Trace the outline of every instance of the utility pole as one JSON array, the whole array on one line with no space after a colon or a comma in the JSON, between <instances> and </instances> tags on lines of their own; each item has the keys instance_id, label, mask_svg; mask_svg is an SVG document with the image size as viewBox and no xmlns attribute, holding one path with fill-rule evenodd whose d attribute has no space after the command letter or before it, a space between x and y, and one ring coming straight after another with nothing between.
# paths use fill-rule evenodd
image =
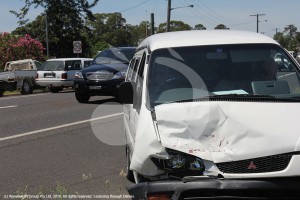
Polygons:
<instances>
[{"instance_id":1,"label":"utility pole","mask_svg":"<svg viewBox=\"0 0 300 200\"><path fill-rule=\"evenodd\" d=\"M249 15L251 16L255 16L257 19L257 33L259 33L259 22L262 22L260 21L259 20L260 15L261 16L265 16L265 14L256 14L254 15ZM266 21L266 20L265 19L265 21Z\"/></svg>"},{"instance_id":2,"label":"utility pole","mask_svg":"<svg viewBox=\"0 0 300 200\"><path fill-rule=\"evenodd\" d=\"M167 17L166 28L166 32L169 32L170 30L170 24L171 10L171 0L168 0L167 11Z\"/></svg>"},{"instance_id":3,"label":"utility pole","mask_svg":"<svg viewBox=\"0 0 300 200\"><path fill-rule=\"evenodd\" d=\"M154 13L151 13L151 35L155 34L155 31L154 28L155 30L154 25Z\"/></svg>"},{"instance_id":4,"label":"utility pole","mask_svg":"<svg viewBox=\"0 0 300 200\"><path fill-rule=\"evenodd\" d=\"M180 8L185 8L189 7L193 8L195 6L193 5L182 6L180 7L171 8L171 0L168 0L167 13L167 17L166 28L166 32L169 32L170 30L170 26L171 10L172 10Z\"/></svg>"}]
</instances>

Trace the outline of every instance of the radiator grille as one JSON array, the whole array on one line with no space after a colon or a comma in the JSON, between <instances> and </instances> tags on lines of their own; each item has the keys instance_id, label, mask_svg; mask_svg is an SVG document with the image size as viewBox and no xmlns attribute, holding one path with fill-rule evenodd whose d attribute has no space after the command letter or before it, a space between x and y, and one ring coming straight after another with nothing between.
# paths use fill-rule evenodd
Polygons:
<instances>
[{"instance_id":1,"label":"radiator grille","mask_svg":"<svg viewBox=\"0 0 300 200\"><path fill-rule=\"evenodd\" d=\"M216 164L220 171L224 173L234 173L232 174L241 173L259 173L272 172L281 171L285 169L288 165L293 155L292 153L287 153L289 154L283 154L275 155L264 157L257 158L238 161L230 162L218 163Z\"/></svg>"},{"instance_id":2,"label":"radiator grille","mask_svg":"<svg viewBox=\"0 0 300 200\"><path fill-rule=\"evenodd\" d=\"M113 74L109 72L105 71L101 71L99 72L87 73L86 76L87 74L87 79L90 80L95 81L99 81L110 80L113 76Z\"/></svg>"}]
</instances>

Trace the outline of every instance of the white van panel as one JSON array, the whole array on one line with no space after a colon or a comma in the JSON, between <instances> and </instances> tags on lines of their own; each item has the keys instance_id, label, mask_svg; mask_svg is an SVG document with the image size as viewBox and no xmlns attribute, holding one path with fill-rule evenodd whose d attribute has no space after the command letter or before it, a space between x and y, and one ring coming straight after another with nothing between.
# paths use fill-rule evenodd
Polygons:
<instances>
[{"instance_id":1,"label":"white van panel","mask_svg":"<svg viewBox=\"0 0 300 200\"><path fill-rule=\"evenodd\" d=\"M167 147L198 156L204 159L213 161L216 163L260 157L277 154L284 152L300 151L300 134L299 136L300 125L297 117L300 112L300 105L297 103L275 103L231 102L191 102L189 103L181 103L160 105L155 108L159 133L161 137L162 145ZM260 111L260 116L258 114L253 110ZM288 133L289 137L285 134Z\"/></svg>"}]
</instances>

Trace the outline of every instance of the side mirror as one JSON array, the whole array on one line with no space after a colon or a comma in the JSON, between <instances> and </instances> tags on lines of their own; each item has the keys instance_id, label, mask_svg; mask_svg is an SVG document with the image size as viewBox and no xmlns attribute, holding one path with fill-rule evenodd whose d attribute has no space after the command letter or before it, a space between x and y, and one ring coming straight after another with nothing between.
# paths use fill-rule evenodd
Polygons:
<instances>
[{"instance_id":1,"label":"side mirror","mask_svg":"<svg viewBox=\"0 0 300 200\"><path fill-rule=\"evenodd\" d=\"M118 97L119 101L123 104L133 104L133 98L134 94L133 89L134 88L133 85L134 83L126 81L122 83L121 84L118 91Z\"/></svg>"}]
</instances>

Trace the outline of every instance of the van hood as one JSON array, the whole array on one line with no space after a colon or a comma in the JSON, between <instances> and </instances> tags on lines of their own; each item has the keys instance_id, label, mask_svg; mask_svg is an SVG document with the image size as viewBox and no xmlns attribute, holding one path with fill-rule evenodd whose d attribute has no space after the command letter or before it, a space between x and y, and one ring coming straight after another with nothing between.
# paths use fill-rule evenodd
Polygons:
<instances>
[{"instance_id":1,"label":"van hood","mask_svg":"<svg viewBox=\"0 0 300 200\"><path fill-rule=\"evenodd\" d=\"M234 161L292 152L300 150L299 140L300 136L300 125L299 121L300 107L299 103L258 102L213 102L195 102L173 103L156 106L155 110L158 130L160 139L163 146L169 148L197 156L203 159L217 163Z\"/></svg>"}]
</instances>

